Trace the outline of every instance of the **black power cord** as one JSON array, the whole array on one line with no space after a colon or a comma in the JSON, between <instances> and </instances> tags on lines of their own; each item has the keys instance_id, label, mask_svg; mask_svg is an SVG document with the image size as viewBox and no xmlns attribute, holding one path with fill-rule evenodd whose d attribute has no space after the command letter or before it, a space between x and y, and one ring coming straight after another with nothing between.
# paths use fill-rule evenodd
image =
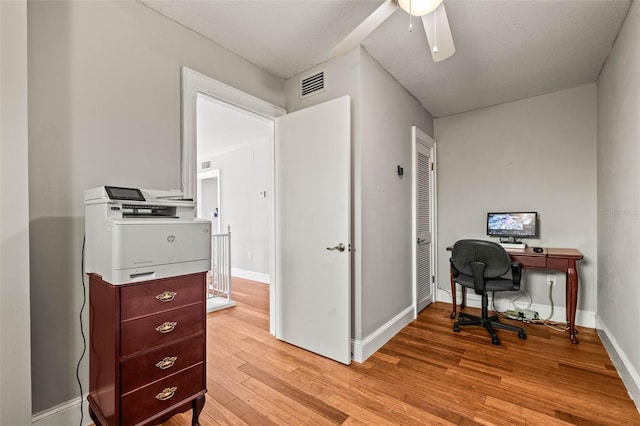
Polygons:
<instances>
[{"instance_id":1,"label":"black power cord","mask_svg":"<svg viewBox=\"0 0 640 426\"><path fill-rule=\"evenodd\" d=\"M76 377L78 384L80 392L80 397L81 401L80 406L81 415L80 420L80 426L82 426L83 422L83 417L84 413L83 408L83 389L79 374L80 365L85 355L87 346L85 333L83 327L82 315L86 304L86 288L84 274L84 261L85 247L86 237L83 237L82 253L81 260L82 264L81 265L83 297L83 301L79 316L80 324L80 329L82 337L83 343L83 350L76 367Z\"/></svg>"}]
</instances>

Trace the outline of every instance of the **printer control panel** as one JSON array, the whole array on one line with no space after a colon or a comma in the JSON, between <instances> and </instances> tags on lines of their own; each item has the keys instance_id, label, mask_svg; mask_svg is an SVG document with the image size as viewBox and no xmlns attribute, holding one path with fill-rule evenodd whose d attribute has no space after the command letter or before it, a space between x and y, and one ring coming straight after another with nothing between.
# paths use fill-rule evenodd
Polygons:
<instances>
[{"instance_id":1,"label":"printer control panel","mask_svg":"<svg viewBox=\"0 0 640 426\"><path fill-rule=\"evenodd\" d=\"M140 189L109 186L104 186L105 190L110 200L119 200L142 201L146 201Z\"/></svg>"}]
</instances>

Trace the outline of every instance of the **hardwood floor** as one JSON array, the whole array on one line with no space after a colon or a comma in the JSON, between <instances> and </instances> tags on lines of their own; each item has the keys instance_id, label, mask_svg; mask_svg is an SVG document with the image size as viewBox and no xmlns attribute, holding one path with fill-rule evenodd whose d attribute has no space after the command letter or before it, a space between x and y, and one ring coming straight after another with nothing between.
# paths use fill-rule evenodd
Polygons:
<instances>
[{"instance_id":1,"label":"hardwood floor","mask_svg":"<svg viewBox=\"0 0 640 426\"><path fill-rule=\"evenodd\" d=\"M449 304L435 303L426 309L410 324L363 364L355 363L345 366L277 340L268 333L269 311L268 285L233 279L233 297L238 306L208 315L207 386L206 404L200 418L201 425L418 425L454 424L461 425L640 425L640 416L594 330L579 327L579 345L571 345L567 334L539 325L524 325L529 339L519 340L516 333L498 331L503 345L494 346L484 329L473 327L453 333ZM178 426L191 424L191 412L172 417L166 425Z\"/></svg>"}]
</instances>

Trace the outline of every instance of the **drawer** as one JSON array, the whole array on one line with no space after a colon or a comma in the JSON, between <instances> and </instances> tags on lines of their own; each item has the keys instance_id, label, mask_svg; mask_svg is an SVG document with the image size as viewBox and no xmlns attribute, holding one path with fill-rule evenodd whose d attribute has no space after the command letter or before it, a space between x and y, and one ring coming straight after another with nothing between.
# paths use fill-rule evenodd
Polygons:
<instances>
[{"instance_id":1,"label":"drawer","mask_svg":"<svg viewBox=\"0 0 640 426\"><path fill-rule=\"evenodd\" d=\"M121 393L125 394L152 382L159 380L184 369L192 366L205 360L204 335L201 333L198 335L184 339L178 341L151 351L140 356L135 357L122 362L121 367Z\"/></svg>"},{"instance_id":2,"label":"drawer","mask_svg":"<svg viewBox=\"0 0 640 426\"><path fill-rule=\"evenodd\" d=\"M512 261L516 261L521 263L523 268L538 268L545 269L547 266L547 260L546 256L529 256L527 255L521 256L510 253L510 258L511 256Z\"/></svg>"},{"instance_id":3,"label":"drawer","mask_svg":"<svg viewBox=\"0 0 640 426\"><path fill-rule=\"evenodd\" d=\"M174 277L138 284L123 286L121 290L121 319L125 320L156 313L203 301L205 296L205 274L192 274L187 276Z\"/></svg>"},{"instance_id":4,"label":"drawer","mask_svg":"<svg viewBox=\"0 0 640 426\"><path fill-rule=\"evenodd\" d=\"M136 319L121 322L121 355L126 356L142 350L169 343L179 338L203 331L204 327L204 319L203 302L198 304L165 312L158 314Z\"/></svg>"},{"instance_id":5,"label":"drawer","mask_svg":"<svg viewBox=\"0 0 640 426\"><path fill-rule=\"evenodd\" d=\"M123 395L121 407L121 424L128 425L134 425L178 404L193 397L198 393L205 390L204 382L205 378L204 363L200 363L186 370L181 371L162 380L151 384L133 392Z\"/></svg>"}]
</instances>

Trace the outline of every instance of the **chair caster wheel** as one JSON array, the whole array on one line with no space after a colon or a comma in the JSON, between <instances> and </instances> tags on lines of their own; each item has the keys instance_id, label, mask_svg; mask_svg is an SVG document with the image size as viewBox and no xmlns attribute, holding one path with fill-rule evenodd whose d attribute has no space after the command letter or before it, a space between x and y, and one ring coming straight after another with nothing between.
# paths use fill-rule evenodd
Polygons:
<instances>
[{"instance_id":1,"label":"chair caster wheel","mask_svg":"<svg viewBox=\"0 0 640 426\"><path fill-rule=\"evenodd\" d=\"M518 335L519 338L523 340L527 339L527 337L526 333L522 332L519 332Z\"/></svg>"},{"instance_id":2,"label":"chair caster wheel","mask_svg":"<svg viewBox=\"0 0 640 426\"><path fill-rule=\"evenodd\" d=\"M461 330L459 326L455 325L453 327L453 331L456 332L460 332L460 330Z\"/></svg>"},{"instance_id":3,"label":"chair caster wheel","mask_svg":"<svg viewBox=\"0 0 640 426\"><path fill-rule=\"evenodd\" d=\"M495 345L500 345L501 342L500 342L499 338L495 337L492 337L492 343Z\"/></svg>"}]
</instances>

